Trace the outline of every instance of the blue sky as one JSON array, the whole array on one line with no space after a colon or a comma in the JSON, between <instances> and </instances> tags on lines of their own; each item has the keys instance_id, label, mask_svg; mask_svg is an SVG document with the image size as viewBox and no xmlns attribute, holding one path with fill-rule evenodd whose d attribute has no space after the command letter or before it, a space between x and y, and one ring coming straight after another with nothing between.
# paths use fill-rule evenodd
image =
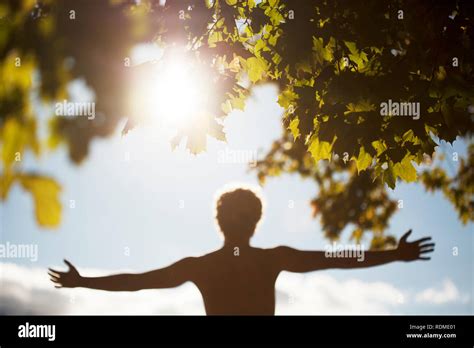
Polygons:
<instances>
[{"instance_id":1,"label":"blue sky","mask_svg":"<svg viewBox=\"0 0 474 348\"><path fill-rule=\"evenodd\" d=\"M209 138L207 152L197 156L190 155L182 146L173 152L168 144L173 131L165 128L138 128L122 138L119 129L109 138L93 141L88 159L80 167L69 163L65 147L38 160L27 154L22 164L26 168L54 176L62 184L63 221L57 230L40 229L35 223L33 199L17 185L13 188L7 201L1 204L1 243L39 244L39 261L33 264L29 260L17 259L2 260L4 265L13 263L24 269L41 269L60 264L65 257L80 269L112 270L129 269L137 272L165 266L185 256L200 255L219 247L222 242L216 230L213 218L213 200L215 192L226 184L237 182L257 185L256 175L243 163L237 164L219 163L219 152L226 149L258 151L261 155L281 133L280 119L282 111L276 102L277 88L269 85L256 88L244 111L233 112L226 120L227 144ZM325 271L316 284L331 282L350 292L359 289L350 287L354 281L375 286L379 283L399 289L412 299L390 308L390 313L425 314L473 314L473 228L460 223L452 206L439 194L429 194L418 184L399 184L392 195L404 201L404 207L396 213L387 232L400 237L409 227L413 229L412 239L431 235L437 244L431 262L397 263L370 269ZM315 184L295 176L287 175L268 180L262 190L266 203L264 220L253 240L253 246L270 247L282 244L304 249L323 249L327 242L323 237L318 221L311 218L309 202L316 192ZM304 299L300 299L300 307L288 307L288 313L298 313L298 309L312 304L311 285L307 286ZM302 282L311 275L300 278L283 277L282 289L291 281ZM465 152L463 143L456 143L449 151ZM54 299L58 291L52 289L48 299ZM360 305L355 311L363 315L365 306ZM459 256L453 256L453 247L459 248ZM331 313L331 306L325 303L325 313ZM187 313L187 308L178 308L177 313ZM28 279L17 280L27 287ZM70 208L70 200L75 200L75 208ZM346 233L341 242L348 242ZM314 313L320 314L315 303Z\"/></svg>"}]
</instances>

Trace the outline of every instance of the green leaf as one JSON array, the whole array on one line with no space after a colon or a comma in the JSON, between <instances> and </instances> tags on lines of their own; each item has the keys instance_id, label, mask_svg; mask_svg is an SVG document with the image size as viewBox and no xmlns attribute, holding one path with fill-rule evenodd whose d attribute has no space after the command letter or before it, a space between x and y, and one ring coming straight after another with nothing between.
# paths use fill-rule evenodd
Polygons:
<instances>
[{"instance_id":1,"label":"green leaf","mask_svg":"<svg viewBox=\"0 0 474 348\"><path fill-rule=\"evenodd\" d=\"M32 150L36 154L40 153L39 143L36 137L36 119L31 119L21 122L15 118L8 118L5 123L2 130L0 128L0 138L3 142L2 147L0 147L1 155L4 167L7 168L15 163L18 153L22 156L24 151L28 148Z\"/></svg>"},{"instance_id":2,"label":"green leaf","mask_svg":"<svg viewBox=\"0 0 474 348\"><path fill-rule=\"evenodd\" d=\"M32 174L30 175L24 175L20 176L20 182L23 188L28 191L33 195L35 206L35 213L38 224L45 227L56 227L59 225L61 218L61 212L62 208L59 199L59 194L61 190L61 186L53 179L37 175Z\"/></svg>"},{"instance_id":3,"label":"green leaf","mask_svg":"<svg viewBox=\"0 0 474 348\"><path fill-rule=\"evenodd\" d=\"M375 105L366 100L361 100L360 102L356 103L350 103L346 106L347 110L347 111L344 112L344 114L362 112L368 112L376 110L376 109Z\"/></svg>"},{"instance_id":4,"label":"green leaf","mask_svg":"<svg viewBox=\"0 0 474 348\"><path fill-rule=\"evenodd\" d=\"M296 93L294 91L290 90L286 89L288 90L284 90L278 97L278 104L285 109L288 109L293 102L297 97Z\"/></svg>"},{"instance_id":5,"label":"green leaf","mask_svg":"<svg viewBox=\"0 0 474 348\"><path fill-rule=\"evenodd\" d=\"M291 132L293 136L294 140L295 140L301 135L298 127L300 122L298 117L296 117L291 120L291 121L288 128Z\"/></svg>"},{"instance_id":6,"label":"green leaf","mask_svg":"<svg viewBox=\"0 0 474 348\"><path fill-rule=\"evenodd\" d=\"M382 140L376 140L378 141L374 141L371 143L373 147L377 152L377 156L379 156L384 152L387 150L387 146L385 144Z\"/></svg>"},{"instance_id":7,"label":"green leaf","mask_svg":"<svg viewBox=\"0 0 474 348\"><path fill-rule=\"evenodd\" d=\"M404 143L407 142L411 142L414 144L419 144L420 142L419 138L415 136L414 132L410 129L403 134L402 138L403 142L402 145L406 144Z\"/></svg>"},{"instance_id":8,"label":"green leaf","mask_svg":"<svg viewBox=\"0 0 474 348\"><path fill-rule=\"evenodd\" d=\"M208 39L208 43L209 47L216 47L216 43L223 41L223 35L221 31L214 31L209 35Z\"/></svg>"},{"instance_id":9,"label":"green leaf","mask_svg":"<svg viewBox=\"0 0 474 348\"><path fill-rule=\"evenodd\" d=\"M323 40L324 39L320 38L313 37L313 51L314 59L315 59L317 63L322 64L326 61L329 62L333 60L333 57L332 42L328 43L325 47L323 44Z\"/></svg>"},{"instance_id":10,"label":"green leaf","mask_svg":"<svg viewBox=\"0 0 474 348\"><path fill-rule=\"evenodd\" d=\"M178 130L176 136L171 141L171 146L174 151L184 140L186 148L193 154L197 154L205 151L207 147L207 135L211 136L220 141L226 141L226 136L223 129L223 125L210 113L201 113L194 118L190 123Z\"/></svg>"},{"instance_id":11,"label":"green leaf","mask_svg":"<svg viewBox=\"0 0 474 348\"><path fill-rule=\"evenodd\" d=\"M2 200L6 200L8 195L8 193L16 177L7 171L2 175L0 175L0 199Z\"/></svg>"},{"instance_id":12,"label":"green leaf","mask_svg":"<svg viewBox=\"0 0 474 348\"><path fill-rule=\"evenodd\" d=\"M326 141L319 141L318 137L313 137L311 141L310 139L310 144L308 150L311 154L314 160L317 162L322 159L326 159L330 160L331 158L332 153L331 152L332 148L332 144Z\"/></svg>"},{"instance_id":13,"label":"green leaf","mask_svg":"<svg viewBox=\"0 0 474 348\"><path fill-rule=\"evenodd\" d=\"M278 2L278 0L268 0L269 5L270 7L274 7Z\"/></svg>"},{"instance_id":14,"label":"green leaf","mask_svg":"<svg viewBox=\"0 0 474 348\"><path fill-rule=\"evenodd\" d=\"M363 146L360 149L358 159L357 157L356 164L358 172L359 173L364 170L368 168L371 165L372 161L372 157L369 153L365 152L365 150Z\"/></svg>"},{"instance_id":15,"label":"green leaf","mask_svg":"<svg viewBox=\"0 0 474 348\"><path fill-rule=\"evenodd\" d=\"M206 134L200 133L196 133L198 134L192 134L188 135L186 147L191 153L195 155L203 152L206 150L207 144Z\"/></svg>"},{"instance_id":16,"label":"green leaf","mask_svg":"<svg viewBox=\"0 0 474 348\"><path fill-rule=\"evenodd\" d=\"M254 83L262 79L266 71L267 67L267 65L265 61L261 59L255 57L251 57L246 60L246 62L248 75L251 82Z\"/></svg>"},{"instance_id":17,"label":"green leaf","mask_svg":"<svg viewBox=\"0 0 474 348\"><path fill-rule=\"evenodd\" d=\"M226 141L226 136L224 131L223 130L223 125L215 121L215 119L211 119L209 123L209 129L208 131L209 135L221 141Z\"/></svg>"},{"instance_id":18,"label":"green leaf","mask_svg":"<svg viewBox=\"0 0 474 348\"><path fill-rule=\"evenodd\" d=\"M237 96L237 97L232 95L229 100L232 107L234 109L242 110L242 112L245 108L245 96Z\"/></svg>"},{"instance_id":19,"label":"green leaf","mask_svg":"<svg viewBox=\"0 0 474 348\"><path fill-rule=\"evenodd\" d=\"M266 47L266 42L263 40L258 40L255 45L254 48L254 52L255 54L259 54L260 51Z\"/></svg>"},{"instance_id":20,"label":"green leaf","mask_svg":"<svg viewBox=\"0 0 474 348\"><path fill-rule=\"evenodd\" d=\"M412 182L416 180L417 178L417 173L415 168L412 163L412 159L413 157L409 155L405 156L402 161L394 165L394 173L403 180L407 182Z\"/></svg>"},{"instance_id":21,"label":"green leaf","mask_svg":"<svg viewBox=\"0 0 474 348\"><path fill-rule=\"evenodd\" d=\"M351 54L349 54L349 56L350 60L354 62L358 65L358 69L362 69L368 61L368 59L366 53L358 50L355 43L346 41L344 43L349 50Z\"/></svg>"},{"instance_id":22,"label":"green leaf","mask_svg":"<svg viewBox=\"0 0 474 348\"><path fill-rule=\"evenodd\" d=\"M388 165L386 169L384 170L383 171L383 176L382 178L385 183L392 189L394 189L396 185L396 175L394 169L393 163L392 161L388 161Z\"/></svg>"}]
</instances>

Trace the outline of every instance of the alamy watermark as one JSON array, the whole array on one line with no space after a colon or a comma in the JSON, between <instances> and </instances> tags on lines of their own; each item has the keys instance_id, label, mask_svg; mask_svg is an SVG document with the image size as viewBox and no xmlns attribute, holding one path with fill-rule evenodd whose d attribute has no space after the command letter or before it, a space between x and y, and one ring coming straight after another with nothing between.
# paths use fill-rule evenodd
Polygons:
<instances>
[{"instance_id":1,"label":"alamy watermark","mask_svg":"<svg viewBox=\"0 0 474 348\"><path fill-rule=\"evenodd\" d=\"M390 99L386 102L382 102L380 105L380 116L405 116L412 117L414 121L420 118L420 102L401 102L393 101Z\"/></svg>"},{"instance_id":2,"label":"alamy watermark","mask_svg":"<svg viewBox=\"0 0 474 348\"><path fill-rule=\"evenodd\" d=\"M38 324L31 324L27 321L25 324L19 325L18 330L18 338L45 338L49 341L55 341L55 328L56 328L54 324L46 324L42 325Z\"/></svg>"},{"instance_id":3,"label":"alamy watermark","mask_svg":"<svg viewBox=\"0 0 474 348\"><path fill-rule=\"evenodd\" d=\"M226 146L225 150L218 150L218 163L223 164L248 164L252 167L255 167L257 163L257 151L255 150L235 149L231 149Z\"/></svg>"},{"instance_id":4,"label":"alamy watermark","mask_svg":"<svg viewBox=\"0 0 474 348\"><path fill-rule=\"evenodd\" d=\"M362 245L359 244L345 245L334 242L325 246L325 258L356 258L358 262L363 262L365 259L365 251Z\"/></svg>"},{"instance_id":5,"label":"alamy watermark","mask_svg":"<svg viewBox=\"0 0 474 348\"><path fill-rule=\"evenodd\" d=\"M55 112L56 116L84 116L88 118L86 119L93 120L95 117L95 102L70 102L65 99L61 102L57 102L55 105Z\"/></svg>"},{"instance_id":6,"label":"alamy watermark","mask_svg":"<svg viewBox=\"0 0 474 348\"><path fill-rule=\"evenodd\" d=\"M19 258L29 259L32 262L36 262L38 259L38 245L34 244L15 244L8 242L4 244L0 244L0 259Z\"/></svg>"}]
</instances>

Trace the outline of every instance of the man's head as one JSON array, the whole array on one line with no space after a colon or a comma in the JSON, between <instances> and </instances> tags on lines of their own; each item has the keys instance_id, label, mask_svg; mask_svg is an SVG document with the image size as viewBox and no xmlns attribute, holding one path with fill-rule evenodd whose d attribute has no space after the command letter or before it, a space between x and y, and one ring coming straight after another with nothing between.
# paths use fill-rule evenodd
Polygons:
<instances>
[{"instance_id":1,"label":"man's head","mask_svg":"<svg viewBox=\"0 0 474 348\"><path fill-rule=\"evenodd\" d=\"M236 243L247 243L254 233L257 225L262 215L262 201L253 190L243 188L239 188L226 191L217 198L216 205L216 219L220 229L224 236L227 242Z\"/></svg>"}]
</instances>

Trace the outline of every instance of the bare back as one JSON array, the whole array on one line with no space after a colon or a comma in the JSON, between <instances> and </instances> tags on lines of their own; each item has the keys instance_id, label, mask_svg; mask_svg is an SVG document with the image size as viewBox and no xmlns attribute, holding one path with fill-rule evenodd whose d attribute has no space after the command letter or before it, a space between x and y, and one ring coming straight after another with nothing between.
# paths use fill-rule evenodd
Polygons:
<instances>
[{"instance_id":1,"label":"bare back","mask_svg":"<svg viewBox=\"0 0 474 348\"><path fill-rule=\"evenodd\" d=\"M273 259L272 249L260 249L247 246L238 248L226 247L211 253L195 259L195 272L191 278L201 292L208 315L232 314L237 315L273 315L275 310L275 282L279 272Z\"/></svg>"}]
</instances>

